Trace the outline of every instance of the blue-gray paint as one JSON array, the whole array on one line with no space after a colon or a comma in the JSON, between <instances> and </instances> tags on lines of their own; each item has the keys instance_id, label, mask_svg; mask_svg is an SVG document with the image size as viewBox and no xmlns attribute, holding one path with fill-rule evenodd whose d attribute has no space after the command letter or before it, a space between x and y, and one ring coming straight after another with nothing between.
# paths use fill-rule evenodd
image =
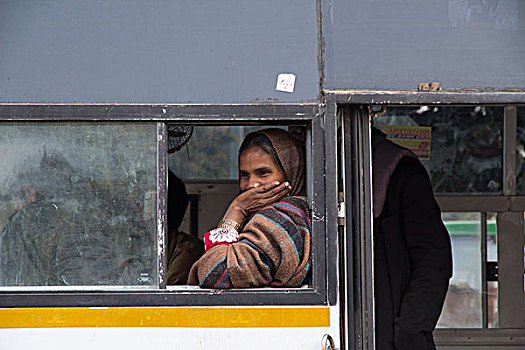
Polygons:
<instances>
[{"instance_id":1,"label":"blue-gray paint","mask_svg":"<svg viewBox=\"0 0 525 350\"><path fill-rule=\"evenodd\" d=\"M139 0L46 0L38 1L16 0L1 0L0 5L0 102L203 102L304 101L318 99L317 22L315 1L291 0L244 1L212 0L143 1ZM297 77L294 93L275 91L277 75L283 72L294 73Z\"/></svg>"},{"instance_id":2,"label":"blue-gray paint","mask_svg":"<svg viewBox=\"0 0 525 350\"><path fill-rule=\"evenodd\" d=\"M324 0L323 5L323 33L325 40L325 63L326 89L364 89L415 90L420 82L438 81L444 89L479 88L525 88L525 1L510 0Z\"/></svg>"}]
</instances>

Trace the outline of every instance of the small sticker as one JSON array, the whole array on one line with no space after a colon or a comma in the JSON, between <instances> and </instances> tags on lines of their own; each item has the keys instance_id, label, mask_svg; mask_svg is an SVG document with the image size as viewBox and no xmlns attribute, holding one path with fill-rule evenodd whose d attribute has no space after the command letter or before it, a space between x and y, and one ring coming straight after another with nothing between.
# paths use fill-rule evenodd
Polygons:
<instances>
[{"instance_id":1,"label":"small sticker","mask_svg":"<svg viewBox=\"0 0 525 350\"><path fill-rule=\"evenodd\" d=\"M282 73L278 75L277 82L276 90L286 92L293 93L294 89L295 81L296 77L294 74L286 73Z\"/></svg>"}]
</instances>

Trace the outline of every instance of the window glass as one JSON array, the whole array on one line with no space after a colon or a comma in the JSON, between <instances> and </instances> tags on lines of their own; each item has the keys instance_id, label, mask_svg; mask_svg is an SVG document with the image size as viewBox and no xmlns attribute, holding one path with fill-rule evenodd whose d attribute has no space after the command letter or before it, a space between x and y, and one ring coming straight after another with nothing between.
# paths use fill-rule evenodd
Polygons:
<instances>
[{"instance_id":1,"label":"window glass","mask_svg":"<svg viewBox=\"0 0 525 350\"><path fill-rule=\"evenodd\" d=\"M425 106L411 107L388 107L385 115L373 119L373 125L387 134L390 139L411 149L416 153L430 174L432 185L436 193L502 193L503 177L502 173L503 149L503 107L479 106L459 107Z\"/></svg>"},{"instance_id":2,"label":"window glass","mask_svg":"<svg viewBox=\"0 0 525 350\"><path fill-rule=\"evenodd\" d=\"M496 213L454 213L448 212L441 215L451 238L453 254L453 273L445 303L438 325L441 328L493 328L498 327L498 297L497 264L498 260L497 249L497 234ZM483 261L483 236L482 227L486 222L486 261ZM483 264L486 266L485 273L486 279L483 278L482 268Z\"/></svg>"},{"instance_id":3,"label":"window glass","mask_svg":"<svg viewBox=\"0 0 525 350\"><path fill-rule=\"evenodd\" d=\"M480 252L481 240L481 213L443 213L442 218L451 238L453 258L453 275L451 279L443 310L438 324L438 328L482 328L482 303L481 256Z\"/></svg>"},{"instance_id":4,"label":"window glass","mask_svg":"<svg viewBox=\"0 0 525 350\"><path fill-rule=\"evenodd\" d=\"M525 107L518 107L517 112L517 160L516 164L517 172L517 179L516 183L517 187L517 193L522 195L525 194Z\"/></svg>"},{"instance_id":5,"label":"window glass","mask_svg":"<svg viewBox=\"0 0 525 350\"><path fill-rule=\"evenodd\" d=\"M0 176L0 286L84 286L107 285L158 286L156 209L157 195L157 124L132 124L120 125L105 123L90 124L76 123L1 123L0 128L0 152L2 156Z\"/></svg>"}]
</instances>

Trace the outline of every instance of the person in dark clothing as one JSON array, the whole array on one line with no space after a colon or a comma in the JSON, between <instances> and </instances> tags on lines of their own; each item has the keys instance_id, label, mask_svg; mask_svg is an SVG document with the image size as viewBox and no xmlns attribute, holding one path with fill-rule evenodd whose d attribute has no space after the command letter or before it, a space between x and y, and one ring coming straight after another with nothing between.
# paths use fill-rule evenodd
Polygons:
<instances>
[{"instance_id":1,"label":"person in dark clothing","mask_svg":"<svg viewBox=\"0 0 525 350\"><path fill-rule=\"evenodd\" d=\"M183 285L187 283L188 275L191 267L204 253L204 243L196 237L179 231L180 225L184 217L189 201L185 187L183 183L172 171L168 171L168 198L167 209L168 213L167 217L168 225L168 247L167 254L168 258L167 281L167 285Z\"/></svg>"},{"instance_id":2,"label":"person in dark clothing","mask_svg":"<svg viewBox=\"0 0 525 350\"><path fill-rule=\"evenodd\" d=\"M384 134L373 128L372 135L372 160L374 203L374 264L376 343L376 350L435 350L432 333L440 315L452 273L452 259L450 238L441 218L440 209L435 199L427 172L423 166L412 152L387 140Z\"/></svg>"}]
</instances>

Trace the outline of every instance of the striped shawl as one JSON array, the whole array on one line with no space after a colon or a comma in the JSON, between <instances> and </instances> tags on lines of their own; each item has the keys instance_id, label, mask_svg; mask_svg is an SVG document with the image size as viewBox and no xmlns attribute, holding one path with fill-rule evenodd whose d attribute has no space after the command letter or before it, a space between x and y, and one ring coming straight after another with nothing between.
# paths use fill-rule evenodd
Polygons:
<instances>
[{"instance_id":1,"label":"striped shawl","mask_svg":"<svg viewBox=\"0 0 525 350\"><path fill-rule=\"evenodd\" d=\"M300 287L308 275L310 267L311 245L311 223L306 197L287 197L261 210L250 218L240 234L238 242L231 244L217 245L206 252L203 257L194 264L190 272L188 284L208 288L222 289L272 286L277 287Z\"/></svg>"}]
</instances>

